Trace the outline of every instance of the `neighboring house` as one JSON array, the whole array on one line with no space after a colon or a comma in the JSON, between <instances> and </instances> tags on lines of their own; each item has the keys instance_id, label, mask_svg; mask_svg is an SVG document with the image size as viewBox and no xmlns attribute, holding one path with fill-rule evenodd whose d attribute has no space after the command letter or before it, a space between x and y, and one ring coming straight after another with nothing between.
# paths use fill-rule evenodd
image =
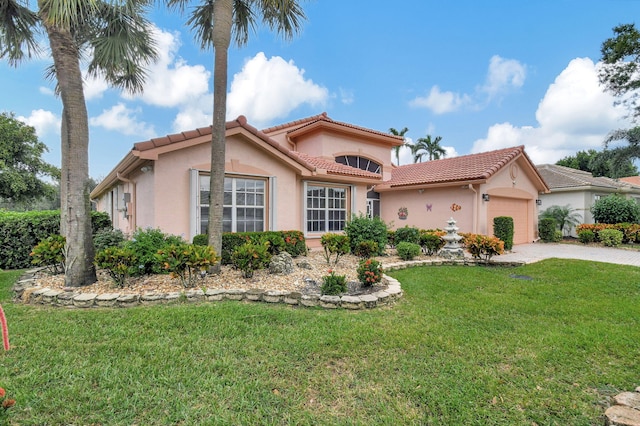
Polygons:
<instances>
[{"instance_id":1,"label":"neighboring house","mask_svg":"<svg viewBox=\"0 0 640 426\"><path fill-rule=\"evenodd\" d=\"M624 177L619 179L619 180L630 184L634 186L640 187L640 176L632 176L628 177Z\"/></svg>"},{"instance_id":2,"label":"neighboring house","mask_svg":"<svg viewBox=\"0 0 640 426\"><path fill-rule=\"evenodd\" d=\"M547 183L551 192L540 197L542 201L540 212L554 205L561 206L569 205L576 212L582 216L581 223L590 224L595 222L591 213L591 208L596 201L611 194L618 194L635 199L640 203L640 186L635 186L621 179L614 179L606 177L594 177L592 173L557 165L546 164L537 166L539 173Z\"/></svg>"},{"instance_id":3,"label":"neighboring house","mask_svg":"<svg viewBox=\"0 0 640 426\"><path fill-rule=\"evenodd\" d=\"M223 231L302 230L310 246L317 246L322 233L342 231L351 214L378 216L395 227L413 225L422 228L444 228L449 217L456 217L461 232L492 233L492 217L500 215L513 215L516 225L516 242L534 241L538 221L535 200L548 188L521 147L398 167L391 164L391 149L404 143L401 137L333 120L325 113L262 130L255 129L243 116L226 124L225 199L223 217ZM109 212L115 228L129 234L137 228L155 227L190 240L196 235L207 232L211 128L206 127L134 144L133 148L91 193L98 210ZM452 202L463 208L454 214L450 209Z\"/></svg>"}]
</instances>

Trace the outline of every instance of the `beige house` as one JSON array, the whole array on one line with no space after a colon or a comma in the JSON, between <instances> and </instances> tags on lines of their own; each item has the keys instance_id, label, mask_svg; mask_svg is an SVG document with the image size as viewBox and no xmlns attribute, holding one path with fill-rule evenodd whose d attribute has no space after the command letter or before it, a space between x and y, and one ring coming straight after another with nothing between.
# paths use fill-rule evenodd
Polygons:
<instances>
[{"instance_id":1,"label":"beige house","mask_svg":"<svg viewBox=\"0 0 640 426\"><path fill-rule=\"evenodd\" d=\"M591 212L591 208L596 201L611 194L617 194L634 199L640 203L640 187L626 181L626 178L616 179L605 177L594 177L592 173L557 165L544 164L536 167L547 183L550 189L550 193L541 196L542 203L539 210L542 211L554 205L561 206L569 205L576 212L582 216L581 223L590 224L595 223ZM574 236L576 232L572 231Z\"/></svg>"},{"instance_id":2,"label":"beige house","mask_svg":"<svg viewBox=\"0 0 640 426\"><path fill-rule=\"evenodd\" d=\"M334 120L325 113L261 130L250 125L243 116L226 124L225 198L223 225L224 231L302 230L310 246L317 246L322 233L341 231L351 214L378 216L395 228L409 225L424 228L443 228L451 215L455 217L462 232L492 234L492 217L503 215L514 216L516 244L536 239L537 218L536 199L549 190L521 146L489 152L398 167L391 164L391 148L403 144L403 138ZM211 127L206 127L133 144L132 148L91 194L99 211L108 211L116 228L128 234L137 228L153 227L191 240L195 235L206 232L209 214L208 207ZM450 207L454 202L463 208L452 213Z\"/></svg>"}]
</instances>

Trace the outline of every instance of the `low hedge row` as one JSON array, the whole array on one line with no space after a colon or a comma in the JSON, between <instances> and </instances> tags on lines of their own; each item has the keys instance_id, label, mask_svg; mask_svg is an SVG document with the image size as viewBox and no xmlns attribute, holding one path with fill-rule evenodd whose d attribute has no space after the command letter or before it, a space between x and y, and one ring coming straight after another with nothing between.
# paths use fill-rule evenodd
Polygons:
<instances>
[{"instance_id":1,"label":"low hedge row","mask_svg":"<svg viewBox=\"0 0 640 426\"><path fill-rule=\"evenodd\" d=\"M30 252L40 241L52 235L60 233L60 211L40 211L16 212L0 211L0 269L19 269L32 267L31 262ZM99 230L112 227L111 221L107 213L99 212L91 212L93 234Z\"/></svg>"},{"instance_id":2,"label":"low hedge row","mask_svg":"<svg viewBox=\"0 0 640 426\"><path fill-rule=\"evenodd\" d=\"M228 233L223 233L222 240L222 244L221 263L227 265L232 263L232 255L235 249L246 243L259 244L269 241L271 247L278 247L279 250L288 252L291 256L295 257L305 254L307 250L304 235L301 231L293 230L287 231L246 232ZM199 244L206 245L208 241L207 236L203 234L194 237L193 244Z\"/></svg>"},{"instance_id":3,"label":"low hedge row","mask_svg":"<svg viewBox=\"0 0 640 426\"><path fill-rule=\"evenodd\" d=\"M579 236L586 231L591 231L594 235L595 242L600 242L600 231L607 229L611 229L619 231L623 234L622 243L640 243L640 224L625 223L611 224L606 224L599 223L595 224L581 224L576 227L576 232Z\"/></svg>"}]
</instances>

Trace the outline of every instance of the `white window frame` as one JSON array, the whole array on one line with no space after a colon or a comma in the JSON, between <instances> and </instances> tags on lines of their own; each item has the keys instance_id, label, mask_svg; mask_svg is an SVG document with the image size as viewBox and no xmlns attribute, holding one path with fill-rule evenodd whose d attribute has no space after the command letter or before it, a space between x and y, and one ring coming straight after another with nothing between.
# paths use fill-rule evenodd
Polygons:
<instances>
[{"instance_id":1,"label":"white window frame","mask_svg":"<svg viewBox=\"0 0 640 426\"><path fill-rule=\"evenodd\" d=\"M303 187L303 199L302 224L305 236L317 236L329 232L341 233L345 229L329 229L330 218L329 211L343 210L345 214L344 222L346 223L354 210L355 196L355 187L352 185L340 184L328 182L305 181ZM321 208L310 208L308 204L308 193L309 189L314 187L320 187L345 190L346 191L344 203L345 205L344 209L339 209L331 208L328 204L328 194L325 195L325 205ZM308 221L309 223L308 212L311 209L325 211L324 220L324 229L312 231L308 230Z\"/></svg>"}]
</instances>

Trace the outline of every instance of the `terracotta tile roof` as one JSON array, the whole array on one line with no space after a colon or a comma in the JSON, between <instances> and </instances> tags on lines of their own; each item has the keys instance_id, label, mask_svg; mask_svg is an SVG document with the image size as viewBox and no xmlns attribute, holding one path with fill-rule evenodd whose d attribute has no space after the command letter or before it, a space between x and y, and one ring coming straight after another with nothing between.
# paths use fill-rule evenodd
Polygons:
<instances>
[{"instance_id":1,"label":"terracotta tile roof","mask_svg":"<svg viewBox=\"0 0 640 426\"><path fill-rule=\"evenodd\" d=\"M505 165L520 155L524 154L524 146L520 146L498 150L425 162L400 166L392 170L392 178L383 185L391 188L411 185L469 181L474 180L485 180L489 178Z\"/></svg>"},{"instance_id":2,"label":"terracotta tile roof","mask_svg":"<svg viewBox=\"0 0 640 426\"><path fill-rule=\"evenodd\" d=\"M592 173L553 164L545 164L536 166L539 172L547 183L550 189L562 189L582 187L589 187L613 189L628 188L629 184L624 182L620 182L610 178L604 177L594 177Z\"/></svg>"},{"instance_id":3,"label":"terracotta tile roof","mask_svg":"<svg viewBox=\"0 0 640 426\"><path fill-rule=\"evenodd\" d=\"M382 178L381 174L379 174L353 167L341 164L334 161L318 157L309 156L307 154L295 151L291 151L291 153L302 161L311 165L317 168L326 170L328 174L343 175L355 176L371 178L381 180Z\"/></svg>"},{"instance_id":4,"label":"terracotta tile roof","mask_svg":"<svg viewBox=\"0 0 640 426\"><path fill-rule=\"evenodd\" d=\"M301 125L323 118L328 118L326 112L313 116L296 120L271 127L262 130L266 135L275 131L293 127L298 127Z\"/></svg>"},{"instance_id":5,"label":"terracotta tile roof","mask_svg":"<svg viewBox=\"0 0 640 426\"><path fill-rule=\"evenodd\" d=\"M619 179L619 180L630 184L636 186L640 187L640 176L632 176L628 177L624 177Z\"/></svg>"}]
</instances>

